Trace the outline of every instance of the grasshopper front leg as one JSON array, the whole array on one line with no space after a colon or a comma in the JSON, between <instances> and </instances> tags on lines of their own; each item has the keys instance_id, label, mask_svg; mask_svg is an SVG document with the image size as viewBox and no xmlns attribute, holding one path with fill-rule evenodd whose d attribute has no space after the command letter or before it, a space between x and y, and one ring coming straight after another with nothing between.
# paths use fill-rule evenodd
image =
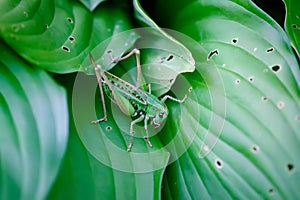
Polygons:
<instances>
[{"instance_id":1,"label":"grasshopper front leg","mask_svg":"<svg viewBox=\"0 0 300 200\"><path fill-rule=\"evenodd\" d=\"M145 116L143 113L140 117L131 122L130 127L130 141L127 147L127 151L128 153L131 149L133 145L133 135L134 137L133 125L137 123L142 121L145 117Z\"/></svg>"},{"instance_id":2,"label":"grasshopper front leg","mask_svg":"<svg viewBox=\"0 0 300 200\"><path fill-rule=\"evenodd\" d=\"M146 137L145 135L144 140L146 141L150 148L152 148L152 145L149 139L148 126L148 122L149 118L147 114L144 120L144 128L146 133Z\"/></svg>"},{"instance_id":3,"label":"grasshopper front leg","mask_svg":"<svg viewBox=\"0 0 300 200\"><path fill-rule=\"evenodd\" d=\"M161 102L165 102L168 98L169 99L176 102L180 103L184 103L186 100L188 96L188 94L186 94L183 99L178 99L173 97L169 95L165 95L161 100ZM189 94L192 90L192 87L191 86L188 90Z\"/></svg>"}]
</instances>

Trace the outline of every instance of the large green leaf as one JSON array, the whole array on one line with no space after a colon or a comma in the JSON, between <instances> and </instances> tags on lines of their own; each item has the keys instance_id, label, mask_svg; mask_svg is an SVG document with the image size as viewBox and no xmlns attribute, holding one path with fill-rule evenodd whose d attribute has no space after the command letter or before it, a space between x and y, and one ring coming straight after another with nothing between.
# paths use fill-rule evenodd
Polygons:
<instances>
[{"instance_id":1,"label":"large green leaf","mask_svg":"<svg viewBox=\"0 0 300 200\"><path fill-rule=\"evenodd\" d=\"M300 49L300 14L299 10L300 6L300 2L296 0L284 0L286 7L286 11L285 28L288 34L295 49L296 49L298 53L299 55Z\"/></svg>"},{"instance_id":2,"label":"large green leaf","mask_svg":"<svg viewBox=\"0 0 300 200\"><path fill-rule=\"evenodd\" d=\"M115 6L110 2L101 4L101 6L93 12L88 11L82 4L68 0L60 0L54 1L44 0L34 1L27 0L23 1L2 1L0 12L0 36L16 51L27 60L47 70L59 73L66 73L81 70L85 70L85 66L81 65L83 61L92 50L103 41L115 34L131 28L128 17L125 11ZM127 41L128 45L121 48L124 51L131 48L137 37L132 37L131 41Z\"/></svg>"},{"instance_id":3,"label":"large green leaf","mask_svg":"<svg viewBox=\"0 0 300 200\"><path fill-rule=\"evenodd\" d=\"M300 147L300 97L299 88L300 74L297 59L291 48L289 40L283 30L269 17L249 1L218 1L203 0L194 2L182 2L160 1L157 6L157 13L162 14L166 10L173 15L165 14L161 25L180 31L194 38L207 52L205 57L198 56L197 51L191 51L196 61L196 70L193 74L185 76L192 86L195 93L186 104L191 115L182 115L189 120L184 121L176 114L173 119L169 119L163 132L166 145L177 135L174 130L178 129L182 137L172 150L171 158L182 154L182 149L188 148L186 153L167 168L163 186L163 199L175 199L224 199L228 198L245 199L296 199L300 198L299 185L300 173L298 169L300 165L299 153ZM190 136L191 129L195 131L195 138ZM178 109L173 108L171 113L178 113ZM191 147L187 146L189 140L193 141ZM194 110L198 107L199 112Z\"/></svg>"},{"instance_id":4,"label":"large green leaf","mask_svg":"<svg viewBox=\"0 0 300 200\"><path fill-rule=\"evenodd\" d=\"M159 199L161 195L161 190L162 176L170 154L166 153L156 154L147 153L147 150L138 152L139 146L145 149L144 140L135 138L132 153L126 152L126 143L127 139L126 134L121 135L119 128L115 126L111 116L109 116L109 122L105 123L100 126L91 124L88 122L94 118L92 108L89 104L94 105L91 101L89 92L95 89L96 82L93 76L89 77L80 73L83 79L81 83L86 82L87 84L91 83L95 86L80 88L86 92L80 93L82 98L73 98L74 114L70 113L71 117L74 116L74 120L71 121L70 136L68 148L63 166L61 170L58 178L48 198L51 199L150 199ZM73 77L69 81L68 76L60 76L64 83L74 81ZM156 141L152 141L156 147L160 144ZM66 88L72 88L74 85L70 85ZM87 111L82 112L86 107Z\"/></svg>"},{"instance_id":5,"label":"large green leaf","mask_svg":"<svg viewBox=\"0 0 300 200\"><path fill-rule=\"evenodd\" d=\"M6 47L1 44L0 49L0 55L1 59L0 66L0 119L1 123L0 142L0 199L41 199L45 198L53 183L56 177L61 160L64 154L67 141L68 125L68 120L66 98L65 91L54 82L46 72L32 68L22 61L16 56Z\"/></svg>"}]
</instances>

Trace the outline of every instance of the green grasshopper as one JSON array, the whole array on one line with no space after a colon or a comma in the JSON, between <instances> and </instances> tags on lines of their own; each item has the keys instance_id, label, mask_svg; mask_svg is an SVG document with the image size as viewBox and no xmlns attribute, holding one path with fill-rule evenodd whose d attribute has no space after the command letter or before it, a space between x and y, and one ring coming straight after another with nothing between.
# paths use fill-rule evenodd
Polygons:
<instances>
[{"instance_id":1,"label":"green grasshopper","mask_svg":"<svg viewBox=\"0 0 300 200\"><path fill-rule=\"evenodd\" d=\"M134 124L138 123L144 120L144 127L146 134L144 138L148 145L152 148L152 145L149 139L148 130L148 125L149 119L156 128L160 126L163 121L167 118L168 114L168 108L164 102L168 99L172 100L179 103L183 103L187 98L186 94L182 100L180 100L168 95L166 95L160 100L155 96L151 94L151 88L149 83L147 92L139 88L141 84L141 71L140 60L139 56L140 52L138 49L134 49L123 57L114 60L110 50L109 52L112 62L115 63L125 59L135 54L136 58L137 72L137 80L135 86L116 76L109 72L102 69L100 65L96 65L91 54L90 55L90 59L95 71L95 72L99 86L104 116L97 120L90 122L93 124L97 124L104 121L107 121L107 114L104 96L104 92L119 108L122 112L128 116L136 118L131 122L130 127L130 141L127 147L127 151L129 152L133 145L133 140L134 132L133 128Z\"/></svg>"}]
</instances>

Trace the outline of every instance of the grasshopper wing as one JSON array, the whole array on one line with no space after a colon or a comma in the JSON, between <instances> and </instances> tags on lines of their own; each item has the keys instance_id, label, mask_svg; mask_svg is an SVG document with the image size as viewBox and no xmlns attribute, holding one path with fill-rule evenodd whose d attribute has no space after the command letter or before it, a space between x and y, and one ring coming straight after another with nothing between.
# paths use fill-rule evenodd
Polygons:
<instances>
[{"instance_id":1,"label":"grasshopper wing","mask_svg":"<svg viewBox=\"0 0 300 200\"><path fill-rule=\"evenodd\" d=\"M118 90L117 86L113 85L107 76L104 73L101 75L108 88L107 87L108 91L109 89L110 95L108 95L115 104L119 107L122 112L128 116L130 116L134 114L135 110L131 103L130 102L128 96L127 98L124 96L127 96L123 94L119 91ZM113 76L113 75L107 72L109 76Z\"/></svg>"}]
</instances>

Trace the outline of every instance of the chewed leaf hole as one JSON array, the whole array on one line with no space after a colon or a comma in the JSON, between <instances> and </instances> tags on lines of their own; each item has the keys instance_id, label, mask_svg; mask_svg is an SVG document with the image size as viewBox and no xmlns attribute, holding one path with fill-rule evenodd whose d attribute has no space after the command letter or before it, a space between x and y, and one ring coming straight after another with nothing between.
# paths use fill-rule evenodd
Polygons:
<instances>
[{"instance_id":1,"label":"chewed leaf hole","mask_svg":"<svg viewBox=\"0 0 300 200\"><path fill-rule=\"evenodd\" d=\"M267 48L266 52L269 53L274 51L274 48L272 47L268 49Z\"/></svg>"},{"instance_id":2,"label":"chewed leaf hole","mask_svg":"<svg viewBox=\"0 0 300 200\"><path fill-rule=\"evenodd\" d=\"M257 153L259 151L259 147L255 145L252 147L252 151L255 153Z\"/></svg>"},{"instance_id":3,"label":"chewed leaf hole","mask_svg":"<svg viewBox=\"0 0 300 200\"><path fill-rule=\"evenodd\" d=\"M271 66L272 71L277 72L281 70L281 66L279 65L273 65L275 66Z\"/></svg>"},{"instance_id":4,"label":"chewed leaf hole","mask_svg":"<svg viewBox=\"0 0 300 200\"><path fill-rule=\"evenodd\" d=\"M68 47L64 46L62 46L62 49L67 52L70 52L70 49Z\"/></svg>"},{"instance_id":5,"label":"chewed leaf hole","mask_svg":"<svg viewBox=\"0 0 300 200\"><path fill-rule=\"evenodd\" d=\"M67 20L69 23L73 23L73 20L72 19L68 17Z\"/></svg>"},{"instance_id":6,"label":"chewed leaf hole","mask_svg":"<svg viewBox=\"0 0 300 200\"><path fill-rule=\"evenodd\" d=\"M208 54L207 60L210 60L214 55L218 55L219 53L218 49L216 49L212 51Z\"/></svg>"},{"instance_id":7,"label":"chewed leaf hole","mask_svg":"<svg viewBox=\"0 0 300 200\"><path fill-rule=\"evenodd\" d=\"M292 163L288 163L287 165L287 169L290 173L294 168L294 165Z\"/></svg>"},{"instance_id":8,"label":"chewed leaf hole","mask_svg":"<svg viewBox=\"0 0 300 200\"><path fill-rule=\"evenodd\" d=\"M295 29L298 27L296 26L298 25L294 24L291 26Z\"/></svg>"},{"instance_id":9,"label":"chewed leaf hole","mask_svg":"<svg viewBox=\"0 0 300 200\"><path fill-rule=\"evenodd\" d=\"M69 36L68 40L72 42L73 41L76 39L72 36Z\"/></svg>"},{"instance_id":10,"label":"chewed leaf hole","mask_svg":"<svg viewBox=\"0 0 300 200\"><path fill-rule=\"evenodd\" d=\"M49 27L49 25L47 24L45 24L45 28L48 29Z\"/></svg>"},{"instance_id":11,"label":"chewed leaf hole","mask_svg":"<svg viewBox=\"0 0 300 200\"><path fill-rule=\"evenodd\" d=\"M170 61L174 58L174 57L175 56L171 54L172 55L168 55L170 56L165 60Z\"/></svg>"},{"instance_id":12,"label":"chewed leaf hole","mask_svg":"<svg viewBox=\"0 0 300 200\"><path fill-rule=\"evenodd\" d=\"M236 44L238 42L238 38L233 38L232 41L233 44Z\"/></svg>"},{"instance_id":13,"label":"chewed leaf hole","mask_svg":"<svg viewBox=\"0 0 300 200\"><path fill-rule=\"evenodd\" d=\"M110 126L106 126L106 131L111 131L112 129L112 127Z\"/></svg>"},{"instance_id":14,"label":"chewed leaf hole","mask_svg":"<svg viewBox=\"0 0 300 200\"><path fill-rule=\"evenodd\" d=\"M270 195L273 195L274 193L275 192L273 188L270 188L268 191Z\"/></svg>"},{"instance_id":15,"label":"chewed leaf hole","mask_svg":"<svg viewBox=\"0 0 300 200\"><path fill-rule=\"evenodd\" d=\"M285 105L284 102L281 101L277 103L277 107L280 109L282 109L284 106Z\"/></svg>"},{"instance_id":16,"label":"chewed leaf hole","mask_svg":"<svg viewBox=\"0 0 300 200\"><path fill-rule=\"evenodd\" d=\"M216 159L215 162L216 167L220 169L223 167L223 164L221 160L220 159Z\"/></svg>"},{"instance_id":17,"label":"chewed leaf hole","mask_svg":"<svg viewBox=\"0 0 300 200\"><path fill-rule=\"evenodd\" d=\"M235 82L235 84L240 84L240 79L236 79Z\"/></svg>"},{"instance_id":18,"label":"chewed leaf hole","mask_svg":"<svg viewBox=\"0 0 300 200\"><path fill-rule=\"evenodd\" d=\"M251 82L254 80L254 77L252 76L247 79Z\"/></svg>"},{"instance_id":19,"label":"chewed leaf hole","mask_svg":"<svg viewBox=\"0 0 300 200\"><path fill-rule=\"evenodd\" d=\"M264 96L260 99L264 102L267 102L268 100L269 99L265 96Z\"/></svg>"}]
</instances>

